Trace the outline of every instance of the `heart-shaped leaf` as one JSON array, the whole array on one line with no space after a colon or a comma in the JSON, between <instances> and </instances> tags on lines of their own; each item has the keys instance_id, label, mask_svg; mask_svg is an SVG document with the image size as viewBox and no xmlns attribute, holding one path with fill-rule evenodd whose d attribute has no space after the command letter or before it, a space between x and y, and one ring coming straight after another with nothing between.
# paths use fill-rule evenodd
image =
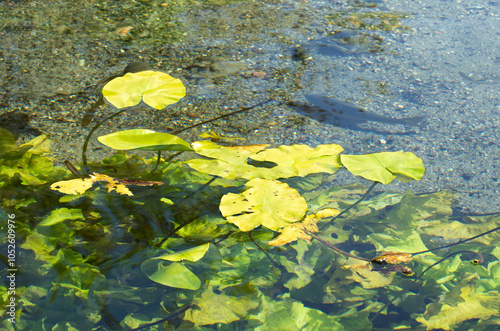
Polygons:
<instances>
[{"instance_id":1,"label":"heart-shaped leaf","mask_svg":"<svg viewBox=\"0 0 500 331\"><path fill-rule=\"evenodd\" d=\"M162 109L169 105L177 102L185 96L186 91L184 85L180 80L162 72L149 70L132 73L128 73L122 76L113 79L104 86L102 92L104 98L114 106L120 109L137 105L143 100L147 105L157 109Z\"/></svg>"},{"instance_id":2,"label":"heart-shaped leaf","mask_svg":"<svg viewBox=\"0 0 500 331\"><path fill-rule=\"evenodd\" d=\"M201 285L201 281L199 277L206 278L211 271L217 269L217 264L221 258L216 248L212 248L211 253L207 253L211 247L210 242L202 245L177 252L167 254L144 261L141 266L141 270L152 280L156 282L167 286L192 290L198 289ZM202 261L198 261L204 257L206 258ZM202 262L206 260L206 264Z\"/></svg>"},{"instance_id":3,"label":"heart-shaped leaf","mask_svg":"<svg viewBox=\"0 0 500 331\"><path fill-rule=\"evenodd\" d=\"M156 151L160 150L177 151L192 151L189 143L176 136L169 134L146 129L133 129L129 130L121 131L98 137L98 141L107 146L119 150L145 150Z\"/></svg>"},{"instance_id":4,"label":"heart-shaped leaf","mask_svg":"<svg viewBox=\"0 0 500 331\"><path fill-rule=\"evenodd\" d=\"M419 180L423 177L425 170L422 160L414 154L410 152L405 152L400 151L396 152L385 152L362 155L340 155L340 162L354 175L363 177L370 180L380 182L384 184L388 184L395 179L397 174L403 175L413 179Z\"/></svg>"}]
</instances>

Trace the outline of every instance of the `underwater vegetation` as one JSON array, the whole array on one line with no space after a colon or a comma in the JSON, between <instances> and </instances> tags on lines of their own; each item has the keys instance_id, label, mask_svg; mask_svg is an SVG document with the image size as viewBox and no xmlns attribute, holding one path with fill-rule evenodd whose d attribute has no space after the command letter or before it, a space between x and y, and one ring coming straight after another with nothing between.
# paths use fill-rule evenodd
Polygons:
<instances>
[{"instance_id":1,"label":"underwater vegetation","mask_svg":"<svg viewBox=\"0 0 500 331\"><path fill-rule=\"evenodd\" d=\"M499 244L500 215L462 216L453 214L454 195L445 191L420 195L393 193L379 188L395 180L420 180L426 172L421 159L413 153L400 151L348 156L338 144L308 145L236 145L213 132L204 140L188 142L173 134L144 129L117 131L98 137L99 142L116 151L101 162L88 162L85 151L96 128L140 104L160 110L179 101L186 93L181 81L157 70L140 70L112 78L102 88L103 100L116 108L116 113L94 125L85 141L81 164L65 163L66 167L54 166L56 160L49 159L50 141L44 134L18 147L10 131L0 129L0 152L1 242L2 278L9 269L16 269L14 295L7 285L0 285L1 314L8 317L1 323L4 330L235 330L345 330L396 329L493 330L500 324L500 253ZM347 171L373 183L368 187L358 184L340 186L334 181L338 171ZM16 255L7 255L8 234L15 233ZM157 152L157 156L145 157L132 153L136 150ZM243 107L235 113L257 108ZM15 309L6 308L13 301Z\"/></svg>"}]
</instances>

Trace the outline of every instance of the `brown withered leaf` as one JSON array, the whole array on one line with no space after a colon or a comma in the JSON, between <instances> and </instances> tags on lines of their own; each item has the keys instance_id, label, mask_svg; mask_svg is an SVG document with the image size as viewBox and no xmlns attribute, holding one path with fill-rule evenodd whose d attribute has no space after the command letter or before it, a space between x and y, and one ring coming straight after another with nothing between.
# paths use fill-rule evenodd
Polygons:
<instances>
[{"instance_id":1,"label":"brown withered leaf","mask_svg":"<svg viewBox=\"0 0 500 331\"><path fill-rule=\"evenodd\" d=\"M412 261L412 254L404 253L390 252L386 252L370 260L372 261L372 262L380 264L394 264L407 263Z\"/></svg>"}]
</instances>

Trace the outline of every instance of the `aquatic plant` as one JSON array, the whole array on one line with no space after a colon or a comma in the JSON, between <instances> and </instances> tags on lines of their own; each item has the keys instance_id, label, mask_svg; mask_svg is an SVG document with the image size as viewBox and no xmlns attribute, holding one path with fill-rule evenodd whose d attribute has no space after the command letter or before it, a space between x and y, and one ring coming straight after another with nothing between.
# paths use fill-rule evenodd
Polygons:
<instances>
[{"instance_id":1,"label":"aquatic plant","mask_svg":"<svg viewBox=\"0 0 500 331\"><path fill-rule=\"evenodd\" d=\"M173 134L133 128L97 137L101 143L118 151L101 162L89 162L77 166L66 163L70 171L53 166L47 155L49 141L44 135L18 147L8 131L0 132L1 217L16 214L16 239L19 244L16 266L20 271L17 291L16 330L49 329L204 329L214 325L221 329L354 330L409 328L419 324L430 329L485 329L496 324L500 300L498 232L500 221L499 215L464 217L460 223L452 213L453 195L445 191L420 195L393 193L373 190L396 179L420 180L425 172L422 160L412 153L399 151L347 156L340 145L325 144L314 147L299 144L288 146L251 145L229 146L207 140L189 143ZM157 109L183 97L178 81L173 94L164 84L151 89L149 82L160 76L156 71L145 71L137 75L117 78L104 87L103 96L118 108L113 117L143 101ZM335 185L337 171L347 171L374 183L369 187L358 185ZM444 240L463 239L449 246L451 253L430 245L434 236L442 236ZM133 150L173 152L169 157L139 157ZM2 308L9 299L7 287L0 284ZM462 259L471 258L478 264L484 255L485 265L474 265ZM2 329L13 330L13 324L7 320L2 323ZM174 158L180 152L193 155L182 160ZM225 116L250 109L246 107Z\"/></svg>"}]
</instances>

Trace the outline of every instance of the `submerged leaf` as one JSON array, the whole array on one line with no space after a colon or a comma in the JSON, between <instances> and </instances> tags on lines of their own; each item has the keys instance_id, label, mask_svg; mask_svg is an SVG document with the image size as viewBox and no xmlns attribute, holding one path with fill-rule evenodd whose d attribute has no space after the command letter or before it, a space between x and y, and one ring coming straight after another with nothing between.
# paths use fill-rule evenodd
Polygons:
<instances>
[{"instance_id":1,"label":"submerged leaf","mask_svg":"<svg viewBox=\"0 0 500 331\"><path fill-rule=\"evenodd\" d=\"M157 109L162 109L169 105L177 102L185 96L185 87L181 81L165 73L151 70L147 70L134 73L128 73L122 76L116 78L107 83L103 88L102 93L104 98L111 104L119 109L138 105L143 100L148 105Z\"/></svg>"},{"instance_id":2,"label":"submerged leaf","mask_svg":"<svg viewBox=\"0 0 500 331\"><path fill-rule=\"evenodd\" d=\"M48 216L42 221L37 225L42 226L49 226L60 223L64 221L69 219L74 220L85 220L81 209L58 208L52 211L49 216Z\"/></svg>"},{"instance_id":3,"label":"submerged leaf","mask_svg":"<svg viewBox=\"0 0 500 331\"><path fill-rule=\"evenodd\" d=\"M243 231L250 231L261 225L276 231L292 223L299 221L304 215L307 210L307 204L304 198L295 189L291 188L286 184L273 180L256 178L246 183L248 189L239 194L228 193L222 197L220 205L220 211L227 221L236 225Z\"/></svg>"},{"instance_id":4,"label":"submerged leaf","mask_svg":"<svg viewBox=\"0 0 500 331\"><path fill-rule=\"evenodd\" d=\"M412 153L399 151L400 152L385 152L362 155L340 155L341 163L354 175L363 177L370 180L380 182L384 184L388 184L395 179L397 174L403 175L413 179L419 180L423 177L425 170L422 160Z\"/></svg>"},{"instance_id":5,"label":"submerged leaf","mask_svg":"<svg viewBox=\"0 0 500 331\"><path fill-rule=\"evenodd\" d=\"M199 260L203 257L210 247L210 242L202 245L194 247L174 253L171 253L153 258L155 259L159 259L176 262L187 260L185 261L195 262Z\"/></svg>"},{"instance_id":6,"label":"submerged leaf","mask_svg":"<svg viewBox=\"0 0 500 331\"><path fill-rule=\"evenodd\" d=\"M384 287L392 283L394 278L395 272L391 272L389 275L385 275L377 271L372 270L372 266L370 263L351 258L348 259L348 264L342 267L352 271L352 276L346 277L360 283L364 289L371 289L375 288Z\"/></svg>"},{"instance_id":7,"label":"submerged leaf","mask_svg":"<svg viewBox=\"0 0 500 331\"><path fill-rule=\"evenodd\" d=\"M183 319L193 323L197 326L221 323L226 324L243 319L247 316L249 311L250 311L258 306L258 302L255 298L246 296L240 297L229 296L222 294L215 294L211 288L208 288L201 296L201 298L196 298L194 302L198 308L187 310Z\"/></svg>"},{"instance_id":8,"label":"submerged leaf","mask_svg":"<svg viewBox=\"0 0 500 331\"><path fill-rule=\"evenodd\" d=\"M319 231L317 225L318 220L322 218L331 217L338 215L339 211L335 209L331 208L327 208L319 211L314 214L308 215L302 222L298 223L291 224L283 228L280 235L271 241L267 242L268 245L275 246L282 246L299 239L302 239L309 243L310 243L311 236L306 233L309 232L314 233Z\"/></svg>"},{"instance_id":9,"label":"submerged leaf","mask_svg":"<svg viewBox=\"0 0 500 331\"><path fill-rule=\"evenodd\" d=\"M130 130L120 131L98 137L98 141L107 146L119 150L142 150L157 151L161 150L176 151L192 151L189 143L174 135L154 131L146 129L134 129Z\"/></svg>"},{"instance_id":10,"label":"submerged leaf","mask_svg":"<svg viewBox=\"0 0 500 331\"><path fill-rule=\"evenodd\" d=\"M149 278L154 281L163 285L170 286L170 287L186 289L191 290L197 290L201 286L201 282L199 278L190 270L182 263L172 263L168 264L164 263L158 263L156 271L150 274L146 273Z\"/></svg>"},{"instance_id":11,"label":"submerged leaf","mask_svg":"<svg viewBox=\"0 0 500 331\"><path fill-rule=\"evenodd\" d=\"M477 319L486 320L493 316L498 316L500 309L500 294L496 291L491 291L487 293L475 293L475 288L471 285L467 285L461 289L460 302L455 304L439 303L432 303L428 305L426 311L423 315L416 318L417 321L425 325L428 330L435 329L453 330L463 322L472 319Z\"/></svg>"}]
</instances>

